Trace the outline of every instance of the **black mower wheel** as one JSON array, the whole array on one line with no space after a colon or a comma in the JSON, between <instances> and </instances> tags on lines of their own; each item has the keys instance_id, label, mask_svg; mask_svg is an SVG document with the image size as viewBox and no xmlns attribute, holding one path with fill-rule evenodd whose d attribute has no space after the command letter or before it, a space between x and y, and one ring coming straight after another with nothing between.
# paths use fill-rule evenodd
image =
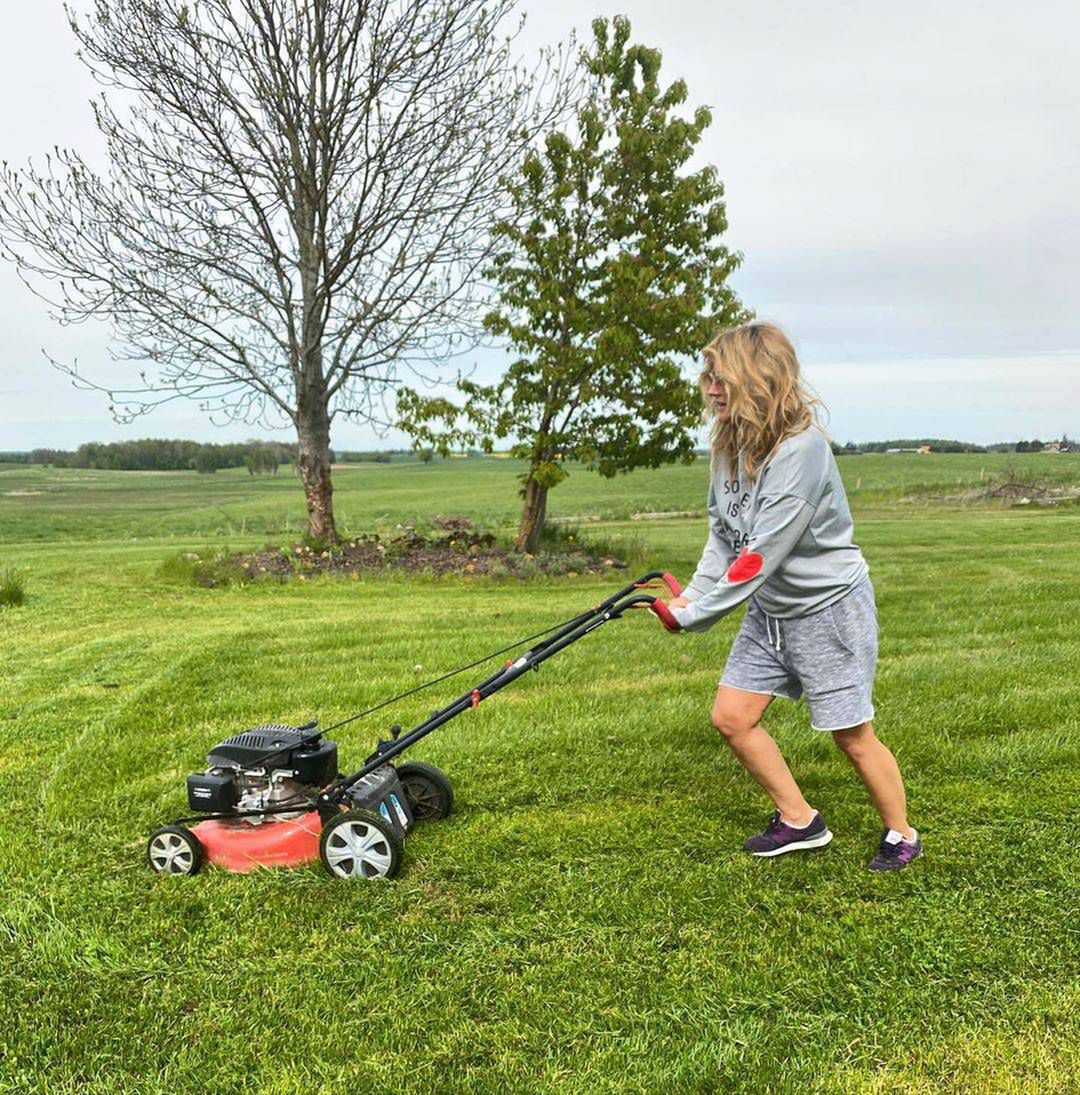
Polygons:
<instances>
[{"instance_id":1,"label":"black mower wheel","mask_svg":"<svg viewBox=\"0 0 1080 1095\"><path fill-rule=\"evenodd\" d=\"M409 761L397 766L397 773L413 816L416 821L445 819L451 812L453 803L453 788L447 776L437 767L429 763L418 761Z\"/></svg>"},{"instance_id":2,"label":"black mower wheel","mask_svg":"<svg viewBox=\"0 0 1080 1095\"><path fill-rule=\"evenodd\" d=\"M349 878L368 879L394 877L399 871L403 853L403 845L390 823L371 810L355 809L338 814L324 825L321 833L319 851L324 868L335 878Z\"/></svg>"},{"instance_id":3,"label":"black mower wheel","mask_svg":"<svg viewBox=\"0 0 1080 1095\"><path fill-rule=\"evenodd\" d=\"M203 849L196 836L186 827L179 825L168 825L155 830L151 835L147 844L147 859L150 866L156 873L178 875L194 875L200 870L203 860Z\"/></svg>"}]
</instances>

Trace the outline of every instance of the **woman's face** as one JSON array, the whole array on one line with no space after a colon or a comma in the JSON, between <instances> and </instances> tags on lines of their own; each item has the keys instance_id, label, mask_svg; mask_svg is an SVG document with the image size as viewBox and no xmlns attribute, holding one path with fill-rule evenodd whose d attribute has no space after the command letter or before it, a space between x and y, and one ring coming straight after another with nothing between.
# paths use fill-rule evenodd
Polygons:
<instances>
[{"instance_id":1,"label":"woman's face","mask_svg":"<svg viewBox=\"0 0 1080 1095\"><path fill-rule=\"evenodd\" d=\"M728 403L728 393L726 383L723 378L714 373L709 373L706 393L718 419L723 422L730 421L730 409Z\"/></svg>"}]
</instances>

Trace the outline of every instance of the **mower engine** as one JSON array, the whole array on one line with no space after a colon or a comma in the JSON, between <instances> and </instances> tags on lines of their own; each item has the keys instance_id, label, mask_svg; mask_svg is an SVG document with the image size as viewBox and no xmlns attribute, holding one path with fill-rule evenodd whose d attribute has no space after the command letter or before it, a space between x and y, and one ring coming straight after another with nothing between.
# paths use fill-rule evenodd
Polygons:
<instances>
[{"instance_id":1,"label":"mower engine","mask_svg":"<svg viewBox=\"0 0 1080 1095\"><path fill-rule=\"evenodd\" d=\"M320 789L338 778L337 744L283 725L269 725L256 728L230 738L215 747L208 757L206 771L187 777L188 802L192 810L210 813L240 813L280 808L296 804L296 813L284 810L266 816L265 820L289 820L310 811ZM264 821L264 816L252 815L243 819L256 826Z\"/></svg>"}]
</instances>

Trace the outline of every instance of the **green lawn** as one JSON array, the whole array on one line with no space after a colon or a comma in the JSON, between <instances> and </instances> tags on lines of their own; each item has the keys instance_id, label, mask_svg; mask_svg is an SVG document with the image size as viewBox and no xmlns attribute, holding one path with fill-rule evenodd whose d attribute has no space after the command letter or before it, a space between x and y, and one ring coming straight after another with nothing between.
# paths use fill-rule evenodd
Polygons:
<instances>
[{"instance_id":1,"label":"green lawn","mask_svg":"<svg viewBox=\"0 0 1080 1095\"><path fill-rule=\"evenodd\" d=\"M820 855L754 861L738 849L770 808L709 727L707 710L737 618L702 636L669 636L646 613L610 624L423 742L414 755L441 765L456 783L458 812L409 836L403 873L393 883L344 885L312 869L171 879L154 876L142 863L147 832L185 811L184 778L221 738L266 720L333 720L588 607L613 586L593 577L533 582L380 578L205 590L174 585L157 574L161 559L181 548L254 546L298 530L304 506L292 476L108 473L0 466L0 565L24 568L28 604L0 611L0 1090L7 1092L832 1092L1065 1092L1080 1089L1080 840L1074 820L1080 785L1080 507L946 506L936 497L1003 473L1008 457L895 455L841 460L878 595L882 629L876 725L902 764L927 857L902 875L872 876L863 869L879 833L863 790L827 737L810 732L805 707L778 700L766 718L813 803L821 807L838 838ZM504 528L516 519L514 467L504 460L351 467L336 473L338 515L354 530L440 512L465 512ZM702 519L629 522L632 512L702 509L706 471L700 464L605 481L577 472L551 495L555 515L603 517L602 536L635 537L661 566L687 577L705 538ZM360 762L389 721L413 722L475 681L471 674L335 733L347 765ZM1080 483L1078 456L1012 457L1018 475Z\"/></svg>"}]
</instances>

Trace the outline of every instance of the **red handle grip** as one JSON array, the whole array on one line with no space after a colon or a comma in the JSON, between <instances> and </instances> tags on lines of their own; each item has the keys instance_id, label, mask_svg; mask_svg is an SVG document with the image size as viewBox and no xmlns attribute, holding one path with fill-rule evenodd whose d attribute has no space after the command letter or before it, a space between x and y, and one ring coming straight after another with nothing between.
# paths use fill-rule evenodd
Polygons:
<instances>
[{"instance_id":1,"label":"red handle grip","mask_svg":"<svg viewBox=\"0 0 1080 1095\"><path fill-rule=\"evenodd\" d=\"M671 591L673 597L679 597L682 593L682 588L680 584L674 576L668 572L663 572L662 579Z\"/></svg>"},{"instance_id":2,"label":"red handle grip","mask_svg":"<svg viewBox=\"0 0 1080 1095\"><path fill-rule=\"evenodd\" d=\"M649 607L658 617L669 632L678 632L682 628L672 614L666 603L656 597Z\"/></svg>"}]
</instances>

